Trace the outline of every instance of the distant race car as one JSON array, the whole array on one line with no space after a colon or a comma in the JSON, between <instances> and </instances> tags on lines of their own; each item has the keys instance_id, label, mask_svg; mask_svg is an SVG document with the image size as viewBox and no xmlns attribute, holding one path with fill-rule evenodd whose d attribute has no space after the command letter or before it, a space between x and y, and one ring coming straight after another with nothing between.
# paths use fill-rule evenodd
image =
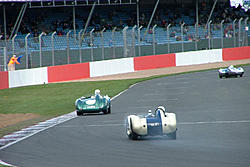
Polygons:
<instances>
[{"instance_id":1,"label":"distant race car","mask_svg":"<svg viewBox=\"0 0 250 167\"><path fill-rule=\"evenodd\" d=\"M141 138L145 136L156 136L160 135L167 136L171 139L176 139L176 130L177 132L176 123L176 117L175 113L170 113L166 112L164 106L160 106L156 109L154 114L153 115L150 109L148 115L144 116L133 115L129 115L126 120L126 132L128 136L129 139L135 140L139 138Z\"/></svg>"},{"instance_id":2,"label":"distant race car","mask_svg":"<svg viewBox=\"0 0 250 167\"><path fill-rule=\"evenodd\" d=\"M240 76L241 77L243 76L244 72L243 68L241 67L236 68L232 65L227 68L222 69L222 68L218 70L219 74L220 79L221 78L224 77L228 78L229 77L234 77L232 76L236 77Z\"/></svg>"},{"instance_id":3,"label":"distant race car","mask_svg":"<svg viewBox=\"0 0 250 167\"><path fill-rule=\"evenodd\" d=\"M88 113L96 113L103 112L103 114L110 114L111 112L111 102L110 97L106 96L101 96L100 94L100 90L96 89L98 90L95 90L95 95L93 96L88 97L84 97L78 98L75 102L76 112L78 116Z\"/></svg>"}]
</instances>

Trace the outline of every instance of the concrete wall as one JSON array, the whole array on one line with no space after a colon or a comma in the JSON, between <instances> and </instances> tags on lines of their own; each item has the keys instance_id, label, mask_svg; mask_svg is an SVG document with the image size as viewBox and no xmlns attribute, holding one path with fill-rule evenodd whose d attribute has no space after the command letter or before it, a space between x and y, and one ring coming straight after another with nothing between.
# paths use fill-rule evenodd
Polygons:
<instances>
[{"instance_id":1,"label":"concrete wall","mask_svg":"<svg viewBox=\"0 0 250 167\"><path fill-rule=\"evenodd\" d=\"M85 63L74 64L66 65L52 66L40 68L36 68L24 70L20 70L5 72L0 72L0 89L10 88L15 87L32 85L36 85L46 83L65 81L108 75L126 73L141 70L169 67L176 66L181 66L199 64L218 62L233 60L250 59L250 46L247 47L231 48L208 50L194 51L172 54L167 54L148 56L125 58L108 60Z\"/></svg>"}]
</instances>

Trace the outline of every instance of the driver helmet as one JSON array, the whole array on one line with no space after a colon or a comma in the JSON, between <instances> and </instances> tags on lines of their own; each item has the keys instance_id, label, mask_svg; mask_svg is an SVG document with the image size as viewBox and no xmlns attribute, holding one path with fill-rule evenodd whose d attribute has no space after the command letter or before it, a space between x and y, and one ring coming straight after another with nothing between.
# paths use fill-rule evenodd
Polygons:
<instances>
[{"instance_id":1,"label":"driver helmet","mask_svg":"<svg viewBox=\"0 0 250 167\"><path fill-rule=\"evenodd\" d=\"M100 95L100 90L98 89L95 90L95 95Z\"/></svg>"},{"instance_id":2,"label":"driver helmet","mask_svg":"<svg viewBox=\"0 0 250 167\"><path fill-rule=\"evenodd\" d=\"M152 111L150 110L148 110L148 115L152 115Z\"/></svg>"},{"instance_id":3,"label":"driver helmet","mask_svg":"<svg viewBox=\"0 0 250 167\"><path fill-rule=\"evenodd\" d=\"M14 53L13 57L16 58L17 57Z\"/></svg>"},{"instance_id":4,"label":"driver helmet","mask_svg":"<svg viewBox=\"0 0 250 167\"><path fill-rule=\"evenodd\" d=\"M162 106L158 106L157 110L158 109L159 109L165 112L166 111L164 107Z\"/></svg>"},{"instance_id":5,"label":"driver helmet","mask_svg":"<svg viewBox=\"0 0 250 167\"><path fill-rule=\"evenodd\" d=\"M235 67L232 65L229 66L230 70L231 69Z\"/></svg>"}]
</instances>

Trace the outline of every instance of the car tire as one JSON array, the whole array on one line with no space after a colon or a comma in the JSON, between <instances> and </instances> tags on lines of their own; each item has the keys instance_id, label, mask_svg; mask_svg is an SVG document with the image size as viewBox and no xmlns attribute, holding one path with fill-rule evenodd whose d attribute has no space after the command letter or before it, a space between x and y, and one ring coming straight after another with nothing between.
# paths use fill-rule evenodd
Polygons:
<instances>
[{"instance_id":1,"label":"car tire","mask_svg":"<svg viewBox=\"0 0 250 167\"><path fill-rule=\"evenodd\" d=\"M169 133L167 136L171 139L176 140L176 130L175 132Z\"/></svg>"},{"instance_id":2,"label":"car tire","mask_svg":"<svg viewBox=\"0 0 250 167\"><path fill-rule=\"evenodd\" d=\"M77 115L78 116L82 116L83 114L84 113L78 110L76 111Z\"/></svg>"},{"instance_id":3,"label":"car tire","mask_svg":"<svg viewBox=\"0 0 250 167\"><path fill-rule=\"evenodd\" d=\"M219 75L219 78L222 78L222 75Z\"/></svg>"},{"instance_id":4,"label":"car tire","mask_svg":"<svg viewBox=\"0 0 250 167\"><path fill-rule=\"evenodd\" d=\"M129 139L132 140L138 140L138 135L133 132L133 129L132 126L133 128L132 121L130 118L130 126L132 127L130 127L132 131L132 132L129 136Z\"/></svg>"},{"instance_id":5,"label":"car tire","mask_svg":"<svg viewBox=\"0 0 250 167\"><path fill-rule=\"evenodd\" d=\"M242 75L244 74L240 74L240 77L244 76Z\"/></svg>"},{"instance_id":6,"label":"car tire","mask_svg":"<svg viewBox=\"0 0 250 167\"><path fill-rule=\"evenodd\" d=\"M104 115L108 114L108 108L103 110L103 114L106 114Z\"/></svg>"},{"instance_id":7,"label":"car tire","mask_svg":"<svg viewBox=\"0 0 250 167\"><path fill-rule=\"evenodd\" d=\"M108 110L108 114L112 113L111 112L111 106L109 106Z\"/></svg>"}]
</instances>

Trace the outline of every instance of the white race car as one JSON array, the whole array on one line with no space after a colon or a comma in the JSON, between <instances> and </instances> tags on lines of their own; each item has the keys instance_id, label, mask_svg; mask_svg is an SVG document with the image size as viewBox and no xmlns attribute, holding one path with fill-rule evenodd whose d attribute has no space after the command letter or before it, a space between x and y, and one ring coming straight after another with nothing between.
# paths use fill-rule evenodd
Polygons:
<instances>
[{"instance_id":1,"label":"white race car","mask_svg":"<svg viewBox=\"0 0 250 167\"><path fill-rule=\"evenodd\" d=\"M233 77L231 76L236 77L239 75L241 77L243 76L244 72L243 68L241 67L236 68L232 65L227 68L222 69L222 68L218 70L219 74L220 79L221 78L224 77L228 78L229 77Z\"/></svg>"},{"instance_id":2,"label":"white race car","mask_svg":"<svg viewBox=\"0 0 250 167\"><path fill-rule=\"evenodd\" d=\"M154 114L152 114L150 109L148 115L144 116L133 115L129 115L126 120L126 132L129 138L130 139L135 140L142 137L147 136L156 136L160 135L167 136L172 139L176 139L176 130L177 132L176 123L176 117L175 113L170 113L166 112L164 106L160 106L156 109Z\"/></svg>"}]
</instances>

